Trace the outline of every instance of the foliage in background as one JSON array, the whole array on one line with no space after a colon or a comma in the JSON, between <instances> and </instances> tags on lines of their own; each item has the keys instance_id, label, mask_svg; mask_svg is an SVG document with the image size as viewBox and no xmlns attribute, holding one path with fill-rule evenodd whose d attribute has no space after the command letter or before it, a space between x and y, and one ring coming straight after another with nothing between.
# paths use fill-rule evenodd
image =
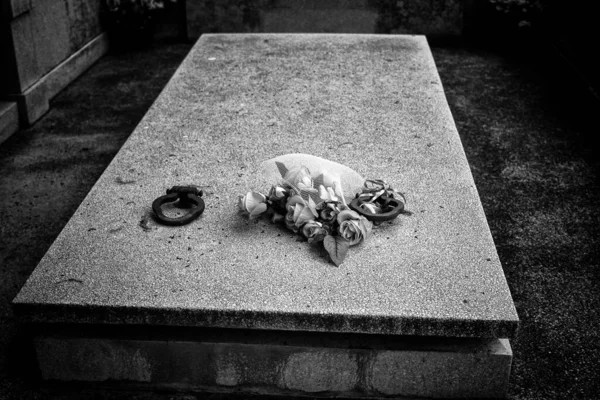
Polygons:
<instances>
[{"instance_id":1,"label":"foliage in background","mask_svg":"<svg viewBox=\"0 0 600 400\"><path fill-rule=\"evenodd\" d=\"M276 0L226 0L212 1L209 0L200 2L194 6L195 12L193 16L202 33L237 32L259 32L261 29L261 10L267 10L276 6Z\"/></svg>"},{"instance_id":2,"label":"foliage in background","mask_svg":"<svg viewBox=\"0 0 600 400\"><path fill-rule=\"evenodd\" d=\"M444 34L453 30L453 27L459 26L462 19L462 0L438 0L432 1L410 0L368 0L369 7L377 11L377 17L375 29L375 33L394 34L405 34L426 33L419 31L425 27L429 36L435 36L437 33ZM460 36L460 30L456 30L455 34Z\"/></svg>"},{"instance_id":3,"label":"foliage in background","mask_svg":"<svg viewBox=\"0 0 600 400\"><path fill-rule=\"evenodd\" d=\"M153 40L156 26L157 13L164 9L166 2L176 3L176 0L103 0L106 7L103 16L103 22L107 30L111 43L111 47L117 51L148 46Z\"/></svg>"},{"instance_id":4,"label":"foliage in background","mask_svg":"<svg viewBox=\"0 0 600 400\"><path fill-rule=\"evenodd\" d=\"M152 10L157 9L164 8L165 0L104 0L110 12L143 12L146 10ZM169 0L174 2L177 0Z\"/></svg>"},{"instance_id":5,"label":"foliage in background","mask_svg":"<svg viewBox=\"0 0 600 400\"><path fill-rule=\"evenodd\" d=\"M540 0L487 0L493 5L497 11L507 15L511 20L518 21L517 23L518 27L527 27L531 26L532 22L542 11L542 5Z\"/></svg>"}]
</instances>

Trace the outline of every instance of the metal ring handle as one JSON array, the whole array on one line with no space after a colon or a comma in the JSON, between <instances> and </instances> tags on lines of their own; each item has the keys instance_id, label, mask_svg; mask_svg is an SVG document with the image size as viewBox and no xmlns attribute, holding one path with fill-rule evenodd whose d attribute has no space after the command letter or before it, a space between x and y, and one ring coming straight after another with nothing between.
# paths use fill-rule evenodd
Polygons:
<instances>
[{"instance_id":1,"label":"metal ring handle","mask_svg":"<svg viewBox=\"0 0 600 400\"><path fill-rule=\"evenodd\" d=\"M184 225L192 221L202 214L205 208L205 204L202 198L195 194L191 193L187 193L173 192L169 190L167 194L155 199L152 204L152 208L158 220L164 224L174 226ZM189 205L190 207L188 213L180 217L174 218L166 216L163 212L162 206L167 203L171 203L178 200L186 209Z\"/></svg>"},{"instance_id":2,"label":"metal ring handle","mask_svg":"<svg viewBox=\"0 0 600 400\"><path fill-rule=\"evenodd\" d=\"M350 202L349 207L353 210L362 215L369 220L375 222L382 222L391 220L395 218L404 211L404 203L398 199L390 198L386 198L383 205L387 208L392 207L391 210L383 213L375 214L365 210L361 206L362 202L359 198L355 198Z\"/></svg>"}]
</instances>

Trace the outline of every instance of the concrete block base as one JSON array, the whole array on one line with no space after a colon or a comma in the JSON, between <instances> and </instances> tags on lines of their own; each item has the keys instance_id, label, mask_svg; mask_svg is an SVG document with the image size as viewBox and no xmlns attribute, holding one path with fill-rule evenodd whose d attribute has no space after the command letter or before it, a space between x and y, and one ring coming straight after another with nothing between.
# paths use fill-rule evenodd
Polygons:
<instances>
[{"instance_id":1,"label":"concrete block base","mask_svg":"<svg viewBox=\"0 0 600 400\"><path fill-rule=\"evenodd\" d=\"M362 397L402 396L425 398L505 398L510 373L512 354L508 339L473 339L406 337L402 336L260 331L217 329L188 330L186 335L176 334L116 335L107 336L95 335L74 336L63 333L36 336L35 345L43 380L71 383L75 381L145 389L171 389L181 391L199 391L323 396Z\"/></svg>"}]
</instances>

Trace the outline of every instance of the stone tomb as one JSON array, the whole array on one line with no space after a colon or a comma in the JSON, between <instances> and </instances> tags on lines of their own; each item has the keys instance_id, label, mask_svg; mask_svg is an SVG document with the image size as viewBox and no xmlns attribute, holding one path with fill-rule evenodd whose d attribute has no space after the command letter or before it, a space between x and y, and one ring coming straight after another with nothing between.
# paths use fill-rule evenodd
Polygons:
<instances>
[{"instance_id":1,"label":"stone tomb","mask_svg":"<svg viewBox=\"0 0 600 400\"><path fill-rule=\"evenodd\" d=\"M203 35L49 250L14 301L16 315L31 328L42 377L50 381L116 384L120 387L350 396L478 397L503 397L507 390L512 357L509 341L517 333L518 319L469 167L426 39L422 36L241 34ZM287 230L264 219L251 223L236 213L236 197L250 189L267 191L272 183L258 173L262 161L287 153L307 153L347 165L367 177L384 179L406 193L412 214L376 228L369 241L353 248L339 268ZM207 209L199 219L182 227L161 226L151 218L151 202L169 187L186 184L202 185Z\"/></svg>"}]
</instances>

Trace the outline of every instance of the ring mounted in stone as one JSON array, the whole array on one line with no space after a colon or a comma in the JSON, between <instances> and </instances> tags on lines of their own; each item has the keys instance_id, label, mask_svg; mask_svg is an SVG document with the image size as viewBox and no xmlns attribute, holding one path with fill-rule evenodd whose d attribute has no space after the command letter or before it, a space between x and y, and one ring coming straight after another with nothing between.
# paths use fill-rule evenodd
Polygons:
<instances>
[{"instance_id":1,"label":"ring mounted in stone","mask_svg":"<svg viewBox=\"0 0 600 400\"><path fill-rule=\"evenodd\" d=\"M201 197L203 194L202 190L192 186L175 186L165 192L168 193L158 198L153 201L152 207L158 221L166 225L170 225L175 226L184 225L192 221L202 214L205 208L205 203ZM167 203L172 203L176 201L175 207L183 209L189 209L188 213L180 217L174 218L166 216L162 210L162 206Z\"/></svg>"},{"instance_id":2,"label":"ring mounted in stone","mask_svg":"<svg viewBox=\"0 0 600 400\"><path fill-rule=\"evenodd\" d=\"M382 211L381 213L373 213L364 209L361 205L366 202L357 197L350 202L349 207L372 222L379 223L392 220L402 213L404 210L404 201L390 197L380 197L376 200L377 204L381 207Z\"/></svg>"}]
</instances>

